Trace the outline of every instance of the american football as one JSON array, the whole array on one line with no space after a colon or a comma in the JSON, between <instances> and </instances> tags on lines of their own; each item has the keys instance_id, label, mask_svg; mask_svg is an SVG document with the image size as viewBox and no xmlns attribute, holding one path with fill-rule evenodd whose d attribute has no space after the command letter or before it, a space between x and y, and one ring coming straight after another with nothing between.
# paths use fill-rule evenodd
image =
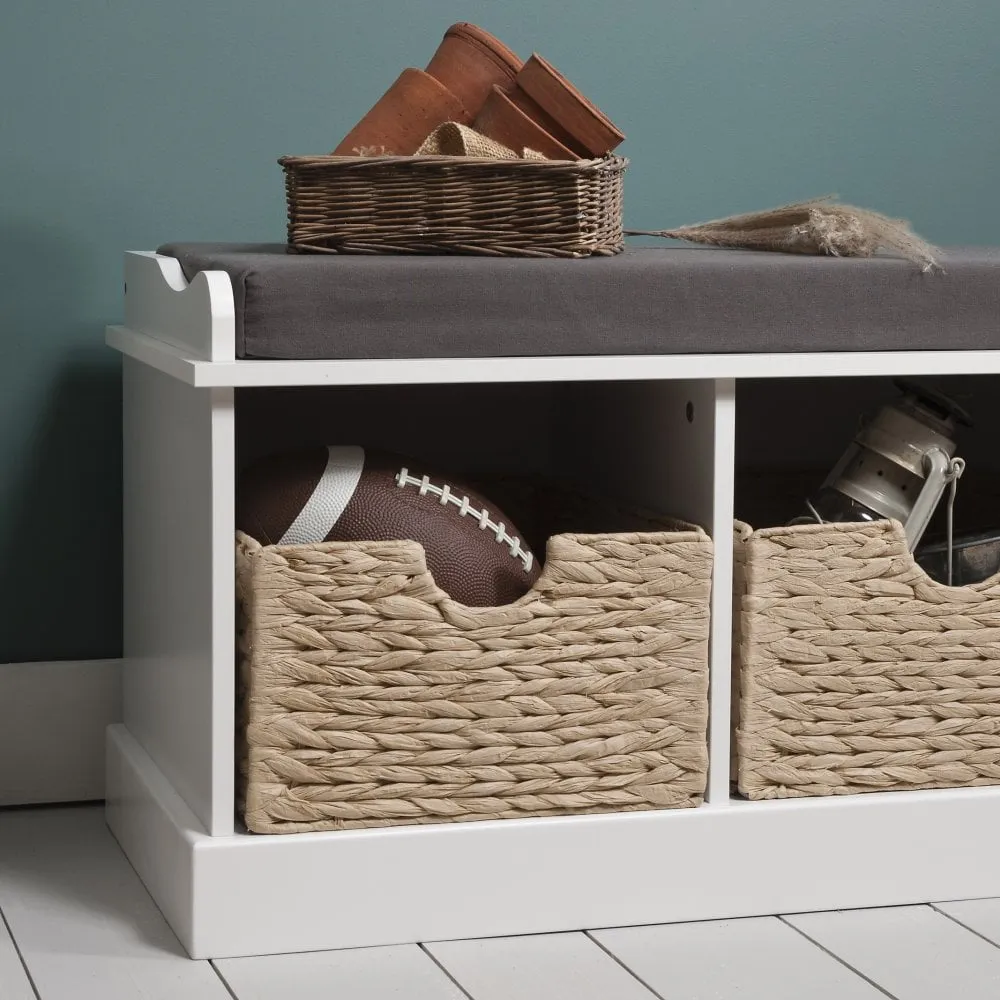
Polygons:
<instances>
[{"instance_id":1,"label":"american football","mask_svg":"<svg viewBox=\"0 0 1000 1000\"><path fill-rule=\"evenodd\" d=\"M237 495L237 528L262 544L300 544L327 541L381 541L410 539L423 545L429 570L438 586L457 602L474 607L498 606L512 602L527 592L540 574L541 566L518 530L499 508L466 486L422 468L412 460L356 446L331 446L272 455L253 464L240 477Z\"/></svg>"}]
</instances>

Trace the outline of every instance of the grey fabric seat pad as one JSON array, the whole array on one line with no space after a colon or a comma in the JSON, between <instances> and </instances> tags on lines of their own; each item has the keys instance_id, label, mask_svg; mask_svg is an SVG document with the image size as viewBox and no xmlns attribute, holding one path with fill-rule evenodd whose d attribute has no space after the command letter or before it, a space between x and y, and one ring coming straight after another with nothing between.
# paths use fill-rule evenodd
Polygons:
<instances>
[{"instance_id":1,"label":"grey fabric seat pad","mask_svg":"<svg viewBox=\"0 0 1000 1000\"><path fill-rule=\"evenodd\" d=\"M237 357L268 359L327 359L991 349L1000 348L1000 248L950 248L942 252L943 271L923 273L917 265L897 258L848 259L689 247L633 248L616 257L562 260L444 256L337 256L290 254L282 244L170 243L158 251L177 258L189 281L202 269L228 272L235 295Z\"/></svg>"}]
</instances>

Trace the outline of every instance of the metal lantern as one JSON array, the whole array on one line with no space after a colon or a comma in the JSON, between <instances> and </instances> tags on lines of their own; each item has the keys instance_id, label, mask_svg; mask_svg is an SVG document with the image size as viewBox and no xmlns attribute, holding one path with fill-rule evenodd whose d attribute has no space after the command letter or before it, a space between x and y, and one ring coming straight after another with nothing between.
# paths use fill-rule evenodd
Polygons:
<instances>
[{"instance_id":1,"label":"metal lantern","mask_svg":"<svg viewBox=\"0 0 1000 1000\"><path fill-rule=\"evenodd\" d=\"M909 379L898 379L895 383L902 396L882 407L875 417L863 426L826 479L816 497L806 502L807 512L790 523L832 522L894 519L902 523L911 551L916 548L948 484L961 475L965 462L956 456L955 432L958 426L972 426L968 413L944 395Z\"/></svg>"}]
</instances>

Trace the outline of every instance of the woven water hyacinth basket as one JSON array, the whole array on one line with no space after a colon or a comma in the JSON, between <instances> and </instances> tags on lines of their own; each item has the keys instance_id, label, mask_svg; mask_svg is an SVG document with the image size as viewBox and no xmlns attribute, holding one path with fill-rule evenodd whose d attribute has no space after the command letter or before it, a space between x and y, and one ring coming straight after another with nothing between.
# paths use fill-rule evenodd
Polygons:
<instances>
[{"instance_id":1,"label":"woven water hyacinth basket","mask_svg":"<svg viewBox=\"0 0 1000 1000\"><path fill-rule=\"evenodd\" d=\"M622 194L626 159L611 156L594 160L564 161L525 159L502 160L444 155L408 156L327 156L283 157L288 218L287 243L298 252L365 254L454 254L572 258L615 254L623 251Z\"/></svg>"},{"instance_id":2,"label":"woven water hyacinth basket","mask_svg":"<svg viewBox=\"0 0 1000 1000\"><path fill-rule=\"evenodd\" d=\"M740 721L737 735L739 790L751 799L1000 784L1000 575L974 585L951 588L933 581L914 563L899 523L882 521L870 523L809 525L752 531L741 525L746 574L741 627Z\"/></svg>"},{"instance_id":3,"label":"woven water hyacinth basket","mask_svg":"<svg viewBox=\"0 0 1000 1000\"><path fill-rule=\"evenodd\" d=\"M712 542L700 529L676 526L671 530L600 535L560 534L549 539L544 572L531 591L512 606L470 609L447 598L427 572L422 548L414 542L345 542L263 547L242 534L238 540L242 759L240 797L250 832L273 833L684 807L701 803L707 771L707 654Z\"/></svg>"}]
</instances>

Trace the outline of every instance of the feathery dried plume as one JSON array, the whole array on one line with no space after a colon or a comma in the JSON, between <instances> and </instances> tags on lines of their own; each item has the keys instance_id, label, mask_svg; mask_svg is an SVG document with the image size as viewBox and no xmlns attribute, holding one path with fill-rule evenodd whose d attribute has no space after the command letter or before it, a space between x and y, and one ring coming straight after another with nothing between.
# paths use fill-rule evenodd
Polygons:
<instances>
[{"instance_id":1,"label":"feathery dried plume","mask_svg":"<svg viewBox=\"0 0 1000 1000\"><path fill-rule=\"evenodd\" d=\"M914 233L906 221L893 219L873 211L836 203L829 196L757 212L739 215L669 230L628 230L627 235L651 235L722 247L850 257L871 257L880 249L893 251L918 264L927 272L937 266L937 248Z\"/></svg>"}]
</instances>

